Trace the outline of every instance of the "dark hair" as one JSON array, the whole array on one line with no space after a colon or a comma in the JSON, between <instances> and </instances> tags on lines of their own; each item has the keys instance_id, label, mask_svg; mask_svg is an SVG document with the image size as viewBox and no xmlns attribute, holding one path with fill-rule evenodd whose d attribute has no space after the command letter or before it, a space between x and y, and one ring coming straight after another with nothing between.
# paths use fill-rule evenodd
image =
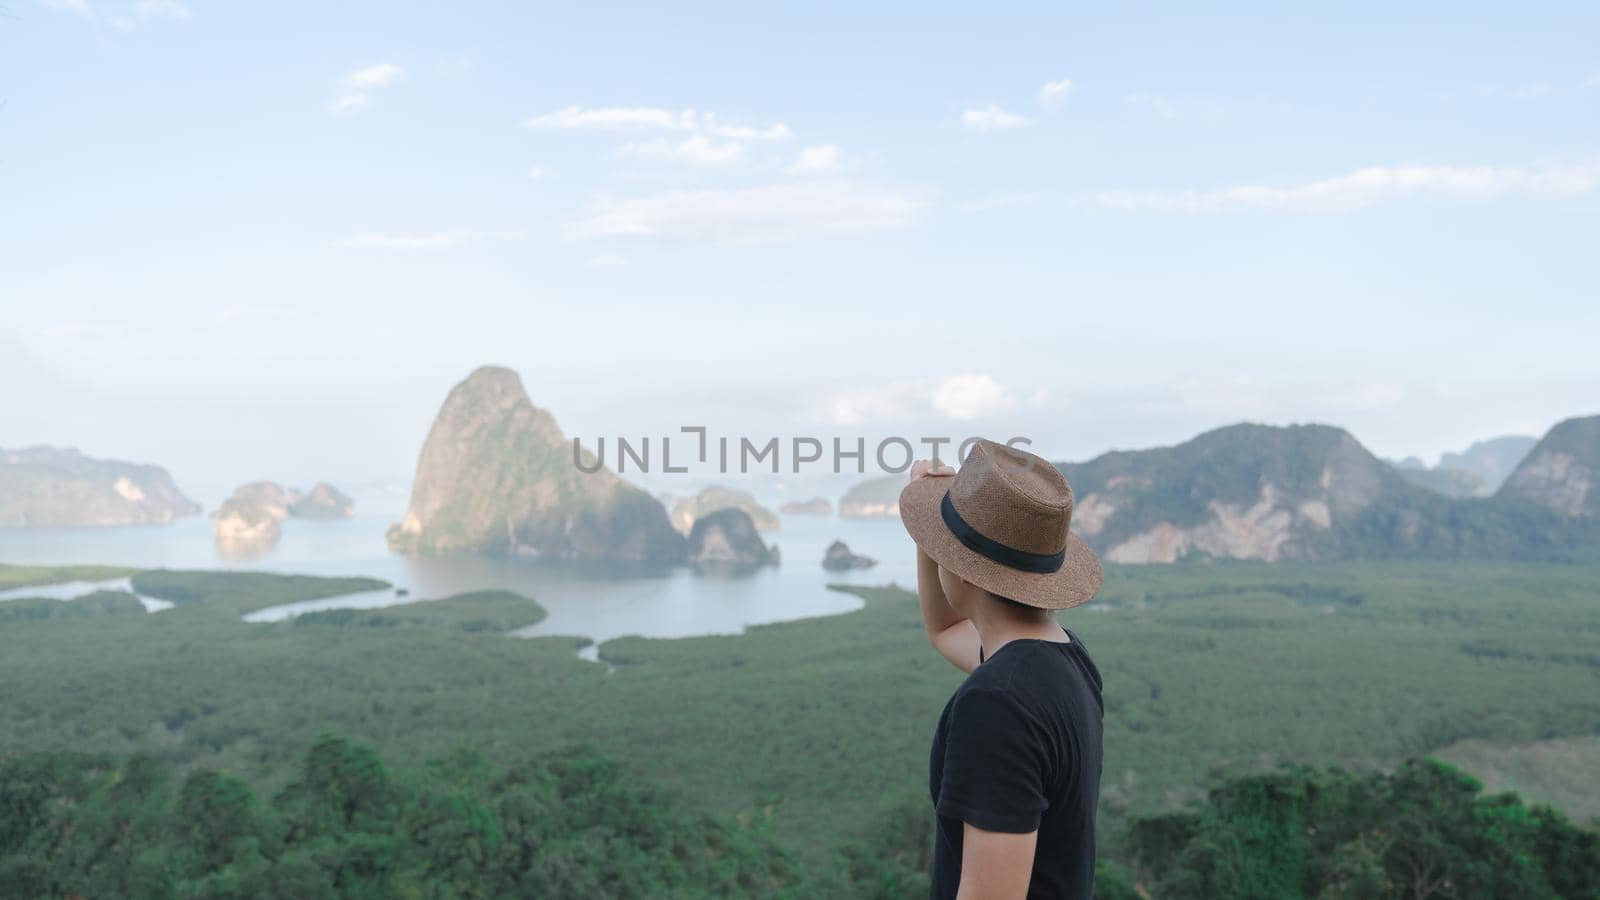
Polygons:
<instances>
[{"instance_id":1,"label":"dark hair","mask_svg":"<svg viewBox=\"0 0 1600 900\"><path fill-rule=\"evenodd\" d=\"M1003 605L1019 610L1025 610L1037 612L1044 611L1049 612L1039 607L1030 605L995 593L990 590L989 595Z\"/></svg>"}]
</instances>

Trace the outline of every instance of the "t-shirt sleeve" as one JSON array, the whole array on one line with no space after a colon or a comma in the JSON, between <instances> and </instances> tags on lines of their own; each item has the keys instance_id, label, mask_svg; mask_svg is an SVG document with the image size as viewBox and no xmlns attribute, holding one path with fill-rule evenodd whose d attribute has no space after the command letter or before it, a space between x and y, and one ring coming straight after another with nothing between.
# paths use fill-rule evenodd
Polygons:
<instances>
[{"instance_id":1,"label":"t-shirt sleeve","mask_svg":"<svg viewBox=\"0 0 1600 900\"><path fill-rule=\"evenodd\" d=\"M1025 833L1036 830L1048 803L1045 792L1045 743L1014 698L1002 691L976 688L958 697L952 710L947 733L943 770L936 810L941 815L956 818L988 831Z\"/></svg>"}]
</instances>

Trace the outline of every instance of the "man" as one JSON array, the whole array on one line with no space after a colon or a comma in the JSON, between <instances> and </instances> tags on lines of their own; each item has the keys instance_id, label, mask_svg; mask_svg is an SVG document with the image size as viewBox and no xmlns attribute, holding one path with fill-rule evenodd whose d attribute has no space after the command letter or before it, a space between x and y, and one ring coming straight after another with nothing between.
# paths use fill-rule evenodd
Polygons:
<instances>
[{"instance_id":1,"label":"man","mask_svg":"<svg viewBox=\"0 0 1600 900\"><path fill-rule=\"evenodd\" d=\"M917 545L918 590L925 627L935 649L969 675L948 702L939 721L930 758L930 789L938 817L931 875L933 898L1066 898L1088 900L1092 896L1095 859L1095 821L1101 765L1102 717L1101 676L1076 634L1058 624L1054 611L1088 602L1104 580L1098 556L1070 530L1072 491L1056 467L1037 456L988 441L976 443L958 473L935 462L917 462L898 502L903 522Z\"/></svg>"}]
</instances>

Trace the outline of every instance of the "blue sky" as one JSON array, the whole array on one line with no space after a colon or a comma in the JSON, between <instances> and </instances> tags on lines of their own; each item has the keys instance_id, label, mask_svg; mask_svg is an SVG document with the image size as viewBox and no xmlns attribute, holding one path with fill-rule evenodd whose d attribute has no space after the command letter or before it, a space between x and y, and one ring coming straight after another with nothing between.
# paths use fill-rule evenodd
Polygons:
<instances>
[{"instance_id":1,"label":"blue sky","mask_svg":"<svg viewBox=\"0 0 1600 900\"><path fill-rule=\"evenodd\" d=\"M1428 457L1498 433L1539 433L1562 417L1600 412L1600 252L1600 11L1586 4L1345 7L1313 18L1246 4L1203 18L1138 3L981 9L923 4L772 9L733 5L538 7L526 4L218 4L195 0L8 0L0 33L0 320L1 446L66 443L98 455L159 461L206 490L254 478L404 478L444 392L478 363L510 364L571 433L633 436L704 423L723 434L1024 434L1057 459L1170 442L1237 420L1341 423L1380 454Z\"/></svg>"}]
</instances>

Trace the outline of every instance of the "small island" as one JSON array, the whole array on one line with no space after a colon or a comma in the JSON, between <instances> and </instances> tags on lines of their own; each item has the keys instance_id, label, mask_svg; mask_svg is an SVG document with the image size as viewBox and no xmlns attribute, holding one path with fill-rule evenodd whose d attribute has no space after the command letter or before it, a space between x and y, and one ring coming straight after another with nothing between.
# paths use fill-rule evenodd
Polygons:
<instances>
[{"instance_id":1,"label":"small island","mask_svg":"<svg viewBox=\"0 0 1600 900\"><path fill-rule=\"evenodd\" d=\"M829 545L822 560L822 567L830 571L844 571L871 568L877 564L877 559L854 553L844 541L837 540Z\"/></svg>"},{"instance_id":2,"label":"small island","mask_svg":"<svg viewBox=\"0 0 1600 900\"><path fill-rule=\"evenodd\" d=\"M809 500L785 502L780 508L780 513L786 515L798 515L827 516L832 514L833 506L826 498L816 497Z\"/></svg>"},{"instance_id":3,"label":"small island","mask_svg":"<svg viewBox=\"0 0 1600 900\"><path fill-rule=\"evenodd\" d=\"M698 568L725 569L746 569L779 564L778 548L766 546L749 515L737 508L728 508L709 513L696 520L688 538L689 562Z\"/></svg>"},{"instance_id":4,"label":"small island","mask_svg":"<svg viewBox=\"0 0 1600 900\"><path fill-rule=\"evenodd\" d=\"M846 493L839 503L839 516L847 518L897 518L899 514L898 503L901 490L908 481L904 475L890 475L871 479L858 483Z\"/></svg>"},{"instance_id":5,"label":"small island","mask_svg":"<svg viewBox=\"0 0 1600 900\"><path fill-rule=\"evenodd\" d=\"M687 536L698 520L714 512L726 509L738 509L745 513L758 531L771 531L779 529L781 524L778 515L760 504L751 492L714 485L705 488L692 497L678 499L672 506L670 515L673 526Z\"/></svg>"},{"instance_id":6,"label":"small island","mask_svg":"<svg viewBox=\"0 0 1600 900\"><path fill-rule=\"evenodd\" d=\"M288 518L329 519L351 517L354 512L354 501L328 482L319 482L308 495L265 480L240 485L213 513L213 532L218 549L226 556L251 556L271 549L281 537L281 522Z\"/></svg>"}]
</instances>

